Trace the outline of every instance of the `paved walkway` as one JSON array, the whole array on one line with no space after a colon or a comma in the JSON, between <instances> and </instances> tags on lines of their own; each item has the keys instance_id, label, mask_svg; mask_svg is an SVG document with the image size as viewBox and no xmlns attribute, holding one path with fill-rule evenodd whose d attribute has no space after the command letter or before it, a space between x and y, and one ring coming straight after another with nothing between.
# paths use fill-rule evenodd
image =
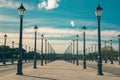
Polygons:
<instances>
[{"instance_id":1,"label":"paved walkway","mask_svg":"<svg viewBox=\"0 0 120 80\"><path fill-rule=\"evenodd\" d=\"M31 66L23 71L24 76L23 74L22 76L16 75L16 72L12 73L8 75L6 75L2 77L0 77L0 80L120 80L120 77L118 77L114 75L107 73L104 72L104 76L101 76L97 75L97 71L94 69L87 67L87 69L83 69L82 66L83 65L76 66L70 63L63 61L58 60L58 61L53 62L48 64L44 66L38 66L38 68L37 69L33 69L33 67Z\"/></svg>"}]
</instances>

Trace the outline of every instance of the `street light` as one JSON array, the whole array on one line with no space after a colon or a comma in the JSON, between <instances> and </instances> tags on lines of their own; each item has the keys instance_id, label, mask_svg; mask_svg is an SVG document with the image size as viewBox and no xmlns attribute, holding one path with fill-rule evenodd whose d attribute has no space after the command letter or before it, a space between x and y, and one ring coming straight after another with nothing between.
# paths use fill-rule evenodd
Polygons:
<instances>
[{"instance_id":1,"label":"street light","mask_svg":"<svg viewBox=\"0 0 120 80\"><path fill-rule=\"evenodd\" d=\"M41 37L42 41L41 39L41 66L43 66L43 41L44 35L42 33Z\"/></svg>"},{"instance_id":2,"label":"street light","mask_svg":"<svg viewBox=\"0 0 120 80\"><path fill-rule=\"evenodd\" d=\"M4 38L4 46L6 46L6 42L7 36L5 33Z\"/></svg>"},{"instance_id":3,"label":"street light","mask_svg":"<svg viewBox=\"0 0 120 80\"><path fill-rule=\"evenodd\" d=\"M22 75L23 74L22 71L22 33L23 21L24 13L26 9L24 7L22 3L21 5L18 9L20 20L20 28L19 41L19 51L18 60L17 69L17 73L15 74L19 75Z\"/></svg>"},{"instance_id":4,"label":"street light","mask_svg":"<svg viewBox=\"0 0 120 80\"><path fill-rule=\"evenodd\" d=\"M79 65L78 58L78 39L79 35L77 33L76 38L77 38L76 49L76 65L78 66Z\"/></svg>"},{"instance_id":5,"label":"street light","mask_svg":"<svg viewBox=\"0 0 120 80\"><path fill-rule=\"evenodd\" d=\"M118 56L119 54L119 66L120 64L120 35L118 35L119 47L119 51Z\"/></svg>"},{"instance_id":6,"label":"street light","mask_svg":"<svg viewBox=\"0 0 120 80\"><path fill-rule=\"evenodd\" d=\"M73 40L73 64L75 64L75 57L74 59L75 51L75 40Z\"/></svg>"},{"instance_id":7,"label":"street light","mask_svg":"<svg viewBox=\"0 0 120 80\"><path fill-rule=\"evenodd\" d=\"M86 55L85 48L86 50L85 45L85 37L86 27L84 25L82 29L83 33L83 39L84 43L83 44L83 69L86 69Z\"/></svg>"},{"instance_id":8,"label":"street light","mask_svg":"<svg viewBox=\"0 0 120 80\"><path fill-rule=\"evenodd\" d=\"M111 59L111 64L113 64L113 58L112 47L112 40L110 40L111 50L111 54L110 61Z\"/></svg>"},{"instance_id":9,"label":"street light","mask_svg":"<svg viewBox=\"0 0 120 80\"><path fill-rule=\"evenodd\" d=\"M36 63L36 39L38 27L35 25L34 30L35 34L35 38L34 49L34 64L33 68L36 69L37 68Z\"/></svg>"},{"instance_id":10,"label":"street light","mask_svg":"<svg viewBox=\"0 0 120 80\"><path fill-rule=\"evenodd\" d=\"M11 53L12 56L11 63L14 63L13 57L13 53L14 49L13 51L14 47L14 41L12 41L12 55Z\"/></svg>"},{"instance_id":11,"label":"street light","mask_svg":"<svg viewBox=\"0 0 120 80\"><path fill-rule=\"evenodd\" d=\"M102 10L103 10L101 6L99 4L98 6L95 10L95 13L98 20L98 75L103 75L102 70L102 63L101 50L101 39L100 26L100 18L102 14Z\"/></svg>"},{"instance_id":12,"label":"street light","mask_svg":"<svg viewBox=\"0 0 120 80\"><path fill-rule=\"evenodd\" d=\"M47 45L48 49L47 53L48 51L47 59L47 63L49 63L50 58L49 53L50 55L50 48L49 50L50 46L49 48L50 44L48 41L48 47Z\"/></svg>"},{"instance_id":13,"label":"street light","mask_svg":"<svg viewBox=\"0 0 120 80\"><path fill-rule=\"evenodd\" d=\"M5 33L4 38L4 48L3 61L4 66L6 63L6 49L5 51L6 47L6 43L7 35Z\"/></svg>"},{"instance_id":14,"label":"street light","mask_svg":"<svg viewBox=\"0 0 120 80\"><path fill-rule=\"evenodd\" d=\"M70 61L72 64L73 59L72 48L72 42L70 45Z\"/></svg>"},{"instance_id":15,"label":"street light","mask_svg":"<svg viewBox=\"0 0 120 80\"><path fill-rule=\"evenodd\" d=\"M107 63L107 53L106 48L107 50L106 45L106 40L105 42L105 63Z\"/></svg>"},{"instance_id":16,"label":"street light","mask_svg":"<svg viewBox=\"0 0 120 80\"><path fill-rule=\"evenodd\" d=\"M46 61L47 57L47 40L45 40L45 64L47 64L47 59Z\"/></svg>"}]
</instances>

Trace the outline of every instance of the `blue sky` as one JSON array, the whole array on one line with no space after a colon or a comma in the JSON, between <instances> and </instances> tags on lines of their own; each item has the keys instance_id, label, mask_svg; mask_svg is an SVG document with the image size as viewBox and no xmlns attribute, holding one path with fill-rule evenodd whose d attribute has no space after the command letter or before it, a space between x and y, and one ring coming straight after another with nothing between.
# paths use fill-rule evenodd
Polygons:
<instances>
[{"instance_id":1,"label":"blue sky","mask_svg":"<svg viewBox=\"0 0 120 80\"><path fill-rule=\"evenodd\" d=\"M5 33L9 35L8 39L11 39L8 41L16 40L17 44L18 43L19 25L19 18L18 14L17 9L20 5L21 1L26 9L26 11L24 16L24 20L23 35L24 33L23 39L27 39L23 42L25 43L29 41L29 40L33 41L34 37L34 33L33 29L34 25L37 25L39 28L38 32L38 36L39 40L41 38L40 36L42 33L46 35L44 36L48 39L57 43L58 41L58 39L61 43L61 45L65 41L71 40L75 39L75 35L78 34L81 36L79 39L81 44L82 44L82 33L81 29L84 24L87 28L86 36L87 42L88 43L91 45L96 43L97 42L93 43L93 39L95 41L97 41L97 19L94 13L94 11L98 4L99 3L104 10L101 18L101 30L102 42L111 40L112 39L115 44L115 48L119 48L117 46L117 35L120 34L120 20L119 16L120 12L119 7L120 0L0 0L0 32L1 38L0 36L1 44L3 43L3 36ZM33 45L33 43L28 43L28 45ZM73 23L74 26L72 26ZM14 34L14 38L13 36Z\"/></svg>"}]
</instances>

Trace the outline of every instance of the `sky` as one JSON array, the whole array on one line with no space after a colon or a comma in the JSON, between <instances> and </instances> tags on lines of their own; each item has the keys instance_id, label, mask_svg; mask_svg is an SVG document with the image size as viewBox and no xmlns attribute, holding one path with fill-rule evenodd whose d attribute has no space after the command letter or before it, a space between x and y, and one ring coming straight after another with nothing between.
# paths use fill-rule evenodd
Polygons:
<instances>
[{"instance_id":1,"label":"sky","mask_svg":"<svg viewBox=\"0 0 120 80\"><path fill-rule=\"evenodd\" d=\"M37 45L37 49L41 51L41 34L44 34L44 38L48 40L48 42L52 45L56 52L61 53L63 53L68 46L72 41L72 40L76 39L76 34L79 34L79 51L83 50L82 45L83 47L83 36L82 27L85 25L87 29L86 34L86 48L96 45L97 45L97 19L94 12L98 4L100 4L103 9L103 12L101 18L101 43L103 47L105 41L109 42L112 38L113 41L113 46L117 51L118 49L118 34L120 34L120 20L119 16L120 12L119 7L120 0L0 0L0 45L4 45L4 34L7 34L7 45L11 46L13 40L15 43L16 47L18 47L19 39L19 17L17 9L20 5L22 2L26 9L23 20L23 47L24 49L25 45L29 46L34 49L34 31L33 29L36 24L38 26ZM108 46L111 43L107 43Z\"/></svg>"}]
</instances>

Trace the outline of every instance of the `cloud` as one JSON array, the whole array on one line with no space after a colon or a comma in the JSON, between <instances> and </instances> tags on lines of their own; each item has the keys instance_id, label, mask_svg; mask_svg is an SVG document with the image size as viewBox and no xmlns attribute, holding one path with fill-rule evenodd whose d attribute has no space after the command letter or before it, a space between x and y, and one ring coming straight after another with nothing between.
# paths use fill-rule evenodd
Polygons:
<instances>
[{"instance_id":1,"label":"cloud","mask_svg":"<svg viewBox=\"0 0 120 80\"><path fill-rule=\"evenodd\" d=\"M77 31L73 29L60 29L54 28L44 27L40 27L38 28L37 43L37 49L42 49L40 48L41 42L41 34L43 33L45 34L45 38L49 40L47 41L51 43L50 44L54 47L52 48L55 48L56 52L61 53L61 52L63 53L65 49L66 48L67 48L70 43L71 43L73 39L77 39L75 38L76 32L78 32L80 37L79 38L79 47L82 47L78 50L81 51L82 49L83 42L82 31ZM117 39L118 41L117 35L120 34L120 32L119 31L111 30L103 30L105 31L101 31L101 36L102 44L104 40L109 41L112 37L113 41L113 47L116 49L114 50L118 50L118 46ZM32 47L30 48L34 48L34 32L33 28L25 28L23 31L23 46L25 49L25 45L30 46ZM90 46L95 46L93 45L97 44L97 30L87 30L86 35L86 48L88 48ZM16 45L16 47L18 47L19 39L19 33L6 33L7 35L8 35L7 41L7 45L11 46L12 43L10 42L15 41ZM4 33L0 33L0 43L1 45L4 44L4 39L3 35L6 34Z\"/></svg>"},{"instance_id":2,"label":"cloud","mask_svg":"<svg viewBox=\"0 0 120 80\"><path fill-rule=\"evenodd\" d=\"M61 0L44 0L38 4L38 9L40 9L44 8L48 10L50 10L58 7L59 6L58 2Z\"/></svg>"},{"instance_id":3,"label":"cloud","mask_svg":"<svg viewBox=\"0 0 120 80\"><path fill-rule=\"evenodd\" d=\"M15 0L0 0L0 8L6 8L17 9L20 5L22 3L18 2L15 2ZM31 10L35 7L32 6L28 6L30 5L23 3L24 7L28 10Z\"/></svg>"},{"instance_id":4,"label":"cloud","mask_svg":"<svg viewBox=\"0 0 120 80\"><path fill-rule=\"evenodd\" d=\"M73 28L75 25L74 21L72 20L70 23Z\"/></svg>"},{"instance_id":5,"label":"cloud","mask_svg":"<svg viewBox=\"0 0 120 80\"><path fill-rule=\"evenodd\" d=\"M18 22L20 20L11 16L3 15L0 14L0 22Z\"/></svg>"}]
</instances>

